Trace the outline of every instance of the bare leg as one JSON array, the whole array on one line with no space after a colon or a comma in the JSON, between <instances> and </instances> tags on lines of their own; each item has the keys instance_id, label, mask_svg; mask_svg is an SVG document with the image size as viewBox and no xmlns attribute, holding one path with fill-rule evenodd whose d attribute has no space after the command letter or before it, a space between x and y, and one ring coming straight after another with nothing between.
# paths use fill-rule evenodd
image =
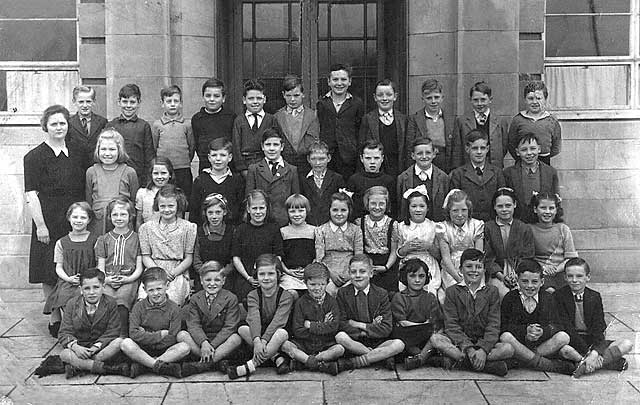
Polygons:
<instances>
[{"instance_id":1,"label":"bare leg","mask_svg":"<svg viewBox=\"0 0 640 405\"><path fill-rule=\"evenodd\" d=\"M308 359L309 359L309 355L304 352L298 348L295 344L288 340L282 344L281 350L293 359L301 363L306 364Z\"/></svg>"},{"instance_id":2,"label":"bare leg","mask_svg":"<svg viewBox=\"0 0 640 405\"><path fill-rule=\"evenodd\" d=\"M536 352L542 356L548 356L553 355L559 352L562 347L569 344L570 339L569 335L565 332L558 332L552 336L552 337L541 344L536 348Z\"/></svg>"},{"instance_id":3,"label":"bare leg","mask_svg":"<svg viewBox=\"0 0 640 405\"><path fill-rule=\"evenodd\" d=\"M512 334L508 332L504 332L500 337L500 342L511 345L514 350L514 356L519 360L526 362L531 362L534 358L536 354L524 345L517 340Z\"/></svg>"},{"instance_id":4,"label":"bare leg","mask_svg":"<svg viewBox=\"0 0 640 405\"><path fill-rule=\"evenodd\" d=\"M583 358L583 357L576 349L569 345L566 345L561 348L559 352L562 358L575 362L580 362Z\"/></svg>"},{"instance_id":5,"label":"bare leg","mask_svg":"<svg viewBox=\"0 0 640 405\"><path fill-rule=\"evenodd\" d=\"M110 358L119 353L122 340L120 337L111 342L102 350L92 358L86 359L80 359L71 349L65 349L61 352L60 357L62 361L70 365L79 369L90 371L104 372L104 370L94 370L96 362L100 363ZM98 368L102 367L101 363Z\"/></svg>"},{"instance_id":6,"label":"bare leg","mask_svg":"<svg viewBox=\"0 0 640 405\"><path fill-rule=\"evenodd\" d=\"M238 334L234 333L228 339L215 349L214 356L214 362L218 362L226 358L232 353L241 345L242 341L241 337Z\"/></svg>"},{"instance_id":7,"label":"bare leg","mask_svg":"<svg viewBox=\"0 0 640 405\"><path fill-rule=\"evenodd\" d=\"M400 353L404 350L404 344L401 340L397 339L393 339L385 341L365 355L370 364L378 362L386 359L396 355Z\"/></svg>"},{"instance_id":8,"label":"bare leg","mask_svg":"<svg viewBox=\"0 0 640 405\"><path fill-rule=\"evenodd\" d=\"M358 355L363 355L369 353L372 349L367 347L360 342L354 340L346 333L341 331L337 334L335 338L337 343L344 347L345 351Z\"/></svg>"},{"instance_id":9,"label":"bare leg","mask_svg":"<svg viewBox=\"0 0 640 405\"><path fill-rule=\"evenodd\" d=\"M176 362L182 359L188 355L190 351L189 346L183 342L179 342L170 347L160 356L155 360L162 361L166 363L171 363Z\"/></svg>"},{"instance_id":10,"label":"bare leg","mask_svg":"<svg viewBox=\"0 0 640 405\"><path fill-rule=\"evenodd\" d=\"M276 331L269 341L266 346L266 358L272 358L278 354L283 344L287 341L288 337L288 333L283 329L277 329Z\"/></svg>"},{"instance_id":11,"label":"bare leg","mask_svg":"<svg viewBox=\"0 0 640 405\"><path fill-rule=\"evenodd\" d=\"M430 339L430 342L434 348L438 349L441 352L448 357L456 361L462 361L465 357L464 353L456 346L452 342L448 336L438 333L433 333Z\"/></svg>"},{"instance_id":12,"label":"bare leg","mask_svg":"<svg viewBox=\"0 0 640 405\"><path fill-rule=\"evenodd\" d=\"M103 362L112 358L121 352L120 347L123 340L122 338L117 338L112 341L104 348L94 356L94 359L98 361L103 361Z\"/></svg>"},{"instance_id":13,"label":"bare leg","mask_svg":"<svg viewBox=\"0 0 640 405\"><path fill-rule=\"evenodd\" d=\"M321 352L316 355L316 359L319 361L325 361L323 362L331 361L335 360L343 356L345 352L345 348L338 344L336 344Z\"/></svg>"},{"instance_id":14,"label":"bare leg","mask_svg":"<svg viewBox=\"0 0 640 405\"><path fill-rule=\"evenodd\" d=\"M252 339L250 330L249 326L245 325L238 327L238 332L237 332L242 339L243 340L251 347L253 347L253 339Z\"/></svg>"},{"instance_id":15,"label":"bare leg","mask_svg":"<svg viewBox=\"0 0 640 405\"><path fill-rule=\"evenodd\" d=\"M188 345L190 349L190 353L194 356L200 358L201 356L201 352L200 348L195 342L192 337L188 332L183 330L178 333L176 338L178 342L182 342Z\"/></svg>"},{"instance_id":16,"label":"bare leg","mask_svg":"<svg viewBox=\"0 0 640 405\"><path fill-rule=\"evenodd\" d=\"M498 342L490 352L487 356L487 361L495 361L508 359L513 357L515 352L513 347L509 344Z\"/></svg>"}]
</instances>

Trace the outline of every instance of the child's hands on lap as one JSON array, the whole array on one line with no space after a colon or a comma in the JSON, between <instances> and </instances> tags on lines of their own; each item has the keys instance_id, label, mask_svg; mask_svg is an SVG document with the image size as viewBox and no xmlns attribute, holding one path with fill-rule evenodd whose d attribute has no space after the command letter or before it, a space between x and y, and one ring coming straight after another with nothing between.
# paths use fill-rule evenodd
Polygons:
<instances>
[{"instance_id":1,"label":"child's hands on lap","mask_svg":"<svg viewBox=\"0 0 640 405\"><path fill-rule=\"evenodd\" d=\"M90 349L80 345L76 343L72 345L70 349L78 358L83 359L89 359L93 354L93 353Z\"/></svg>"},{"instance_id":2,"label":"child's hands on lap","mask_svg":"<svg viewBox=\"0 0 640 405\"><path fill-rule=\"evenodd\" d=\"M527 326L527 332L526 339L529 341L534 342L539 340L543 333L543 330L539 324L532 324Z\"/></svg>"},{"instance_id":3,"label":"child's hands on lap","mask_svg":"<svg viewBox=\"0 0 640 405\"><path fill-rule=\"evenodd\" d=\"M484 369L486 361L487 354L481 349L476 349L472 348L468 350L468 356L473 368L476 370L480 370Z\"/></svg>"},{"instance_id":4,"label":"child's hands on lap","mask_svg":"<svg viewBox=\"0 0 640 405\"><path fill-rule=\"evenodd\" d=\"M373 319L372 323L377 325L382 323L383 319L383 317L382 315L378 315Z\"/></svg>"},{"instance_id":5,"label":"child's hands on lap","mask_svg":"<svg viewBox=\"0 0 640 405\"><path fill-rule=\"evenodd\" d=\"M201 344L201 357L200 361L203 362L212 362L214 358L215 350L210 343L206 340Z\"/></svg>"}]
</instances>

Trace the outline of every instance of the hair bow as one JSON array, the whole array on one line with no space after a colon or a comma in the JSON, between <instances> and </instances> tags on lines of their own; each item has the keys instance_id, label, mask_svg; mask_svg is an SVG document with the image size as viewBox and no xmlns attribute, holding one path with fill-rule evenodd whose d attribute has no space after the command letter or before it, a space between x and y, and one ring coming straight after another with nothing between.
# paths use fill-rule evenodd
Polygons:
<instances>
[{"instance_id":1,"label":"hair bow","mask_svg":"<svg viewBox=\"0 0 640 405\"><path fill-rule=\"evenodd\" d=\"M462 190L455 188L449 191L445 197L444 202L442 206L443 209L446 209L448 205L449 199L455 192L463 191Z\"/></svg>"},{"instance_id":2,"label":"hair bow","mask_svg":"<svg viewBox=\"0 0 640 405\"><path fill-rule=\"evenodd\" d=\"M561 203L562 201L562 199L558 193L555 193L555 195L558 201L558 203Z\"/></svg>"},{"instance_id":3,"label":"hair bow","mask_svg":"<svg viewBox=\"0 0 640 405\"><path fill-rule=\"evenodd\" d=\"M496 190L498 191L508 191L514 193L514 190L512 188L506 187L501 187Z\"/></svg>"},{"instance_id":4,"label":"hair bow","mask_svg":"<svg viewBox=\"0 0 640 405\"><path fill-rule=\"evenodd\" d=\"M204 204L208 204L212 202L212 200L216 199L219 200L226 210L226 208L228 203L226 198L222 195L218 193L210 193L204 200Z\"/></svg>"},{"instance_id":5,"label":"hair bow","mask_svg":"<svg viewBox=\"0 0 640 405\"><path fill-rule=\"evenodd\" d=\"M408 198L411 194L415 192L419 193L423 195L429 200L429 195L425 185L423 184L422 184L414 188L411 188L407 190L403 193L403 199L408 199Z\"/></svg>"}]
</instances>

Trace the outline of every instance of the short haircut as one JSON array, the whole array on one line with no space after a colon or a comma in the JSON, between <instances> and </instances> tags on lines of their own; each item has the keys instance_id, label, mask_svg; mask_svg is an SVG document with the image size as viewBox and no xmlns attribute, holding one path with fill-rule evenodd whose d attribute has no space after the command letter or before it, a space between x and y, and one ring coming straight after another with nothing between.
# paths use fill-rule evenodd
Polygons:
<instances>
[{"instance_id":1,"label":"short haircut","mask_svg":"<svg viewBox=\"0 0 640 405\"><path fill-rule=\"evenodd\" d=\"M206 262L205 262L198 271L198 273L200 277L204 277L207 273L214 272L219 273L220 271L221 273L224 268L219 261L211 260Z\"/></svg>"},{"instance_id":2,"label":"short haircut","mask_svg":"<svg viewBox=\"0 0 640 405\"><path fill-rule=\"evenodd\" d=\"M221 137L220 138L216 138L210 141L208 145L208 151L211 152L211 151L224 150L231 154L232 152L232 143L227 138Z\"/></svg>"},{"instance_id":3,"label":"short haircut","mask_svg":"<svg viewBox=\"0 0 640 405\"><path fill-rule=\"evenodd\" d=\"M146 186L147 189L151 190L154 185L153 178L153 174L154 166L161 165L165 167L169 173L170 177L167 184L175 184L175 172L172 163L169 158L162 156L156 156L151 162L149 169L148 176L149 180Z\"/></svg>"},{"instance_id":4,"label":"short haircut","mask_svg":"<svg viewBox=\"0 0 640 405\"><path fill-rule=\"evenodd\" d=\"M83 201L78 201L80 202L75 202L71 204L70 205L66 211L65 216L68 222L73 211L77 208L81 209L81 210L85 211L90 221L94 218L94 214L93 210L89 204L87 202Z\"/></svg>"},{"instance_id":5,"label":"short haircut","mask_svg":"<svg viewBox=\"0 0 640 405\"><path fill-rule=\"evenodd\" d=\"M408 287L408 275L413 274L417 272L421 269L425 270L426 276L426 280L425 284L429 283L431 278L428 265L422 260L418 258L411 258L406 261L400 271L399 279Z\"/></svg>"},{"instance_id":6,"label":"short haircut","mask_svg":"<svg viewBox=\"0 0 640 405\"><path fill-rule=\"evenodd\" d=\"M461 190L456 190L450 195L446 202L447 202L445 209L448 216L451 209L454 203L464 202L468 210L468 218L472 218L473 210L473 203L471 199L465 191Z\"/></svg>"},{"instance_id":7,"label":"short haircut","mask_svg":"<svg viewBox=\"0 0 640 405\"><path fill-rule=\"evenodd\" d=\"M278 284L281 278L282 272L282 265L280 259L275 255L271 253L265 253L258 256L255 261L256 277L259 268L263 267L267 267L274 266L276 270Z\"/></svg>"},{"instance_id":8,"label":"short haircut","mask_svg":"<svg viewBox=\"0 0 640 405\"><path fill-rule=\"evenodd\" d=\"M128 197L124 196L118 196L111 200L107 206L106 215L107 219L110 220L111 213L116 206L124 206L127 211L129 215L129 225L132 226L135 222L136 212L135 205Z\"/></svg>"},{"instance_id":9,"label":"short haircut","mask_svg":"<svg viewBox=\"0 0 640 405\"><path fill-rule=\"evenodd\" d=\"M485 254L481 251L477 249L473 248L469 248L464 250L461 256L460 261L460 266L461 268L465 261L478 261L483 262L484 260Z\"/></svg>"},{"instance_id":10,"label":"short haircut","mask_svg":"<svg viewBox=\"0 0 640 405\"><path fill-rule=\"evenodd\" d=\"M307 216L310 213L311 209L309 200L303 194L296 193L289 196L285 201L285 206L287 210L294 208L305 208L307 212Z\"/></svg>"},{"instance_id":11,"label":"short haircut","mask_svg":"<svg viewBox=\"0 0 640 405\"><path fill-rule=\"evenodd\" d=\"M209 208L215 206L220 205L225 212L225 217L228 212L227 204L227 200L221 194L215 193L211 193L205 197L202 203L201 212L201 216L203 224L208 224L207 214L206 213Z\"/></svg>"},{"instance_id":12,"label":"short haircut","mask_svg":"<svg viewBox=\"0 0 640 405\"><path fill-rule=\"evenodd\" d=\"M111 140L115 142L118 150L118 154L117 163L125 163L129 160L129 156L126 151L124 138L122 136L115 128L110 127L103 130L98 137L95 148L94 153L94 160L96 163L100 163L99 152L101 144L104 140Z\"/></svg>"},{"instance_id":13,"label":"short haircut","mask_svg":"<svg viewBox=\"0 0 640 405\"><path fill-rule=\"evenodd\" d=\"M125 98L136 97L140 102L141 98L141 91L138 85L131 83L132 84L127 84L122 87L119 91L118 96L119 99Z\"/></svg>"},{"instance_id":14,"label":"short haircut","mask_svg":"<svg viewBox=\"0 0 640 405\"><path fill-rule=\"evenodd\" d=\"M431 138L422 136L415 139L412 144L412 151L416 152L415 151L416 146L426 145L431 145L435 151L435 147Z\"/></svg>"},{"instance_id":15,"label":"short haircut","mask_svg":"<svg viewBox=\"0 0 640 405\"><path fill-rule=\"evenodd\" d=\"M465 144L468 146L472 144L474 142L478 140L482 139L488 142L489 142L489 137L487 133L481 130L477 129L472 129L472 130L468 132L465 136Z\"/></svg>"},{"instance_id":16,"label":"short haircut","mask_svg":"<svg viewBox=\"0 0 640 405\"><path fill-rule=\"evenodd\" d=\"M363 253L353 255L349 261L349 267L354 263L363 263L368 266L367 267L371 269L373 267L373 263L371 259L368 255Z\"/></svg>"},{"instance_id":17,"label":"short haircut","mask_svg":"<svg viewBox=\"0 0 640 405\"><path fill-rule=\"evenodd\" d=\"M558 194L547 192L540 192L536 194L533 194L530 203L532 219L533 219L532 224L538 221L537 216L533 210L539 205L542 200L553 201L555 205L556 209L556 214L553 220L553 223L559 223L563 222L563 209L561 205L561 200Z\"/></svg>"},{"instance_id":18,"label":"short haircut","mask_svg":"<svg viewBox=\"0 0 640 405\"><path fill-rule=\"evenodd\" d=\"M102 285L105 281L105 274L101 270L96 267L90 267L79 272L79 282L81 287L84 283L84 281L92 279L97 278Z\"/></svg>"},{"instance_id":19,"label":"short haircut","mask_svg":"<svg viewBox=\"0 0 640 405\"><path fill-rule=\"evenodd\" d=\"M516 267L515 271L517 275L521 275L525 272L535 273L539 274L542 279L543 275L543 268L538 262L533 259L525 258L520 261Z\"/></svg>"},{"instance_id":20,"label":"short haircut","mask_svg":"<svg viewBox=\"0 0 640 405\"><path fill-rule=\"evenodd\" d=\"M346 203L348 208L349 214L350 216L353 211L353 203L351 198L346 193L342 192L336 192L331 195L330 201L330 205L332 205L334 201L337 201Z\"/></svg>"},{"instance_id":21,"label":"short haircut","mask_svg":"<svg viewBox=\"0 0 640 405\"><path fill-rule=\"evenodd\" d=\"M245 82L243 86L243 97L247 96L248 91L255 90L264 93L265 89L265 84L264 86L263 82L258 79L252 79L245 81Z\"/></svg>"},{"instance_id":22,"label":"short haircut","mask_svg":"<svg viewBox=\"0 0 640 405\"><path fill-rule=\"evenodd\" d=\"M155 212L159 211L159 198L175 198L177 205L177 216L180 217L186 210L188 206L188 202L186 197L182 189L173 184L166 184L160 188L156 195L154 199L153 205L153 209Z\"/></svg>"},{"instance_id":23,"label":"short haircut","mask_svg":"<svg viewBox=\"0 0 640 405\"><path fill-rule=\"evenodd\" d=\"M282 86L282 91L284 92L292 90L296 88L297 87L299 87L301 92L304 93L304 89L303 85L302 80L299 76L295 75L288 75L283 79Z\"/></svg>"},{"instance_id":24,"label":"short haircut","mask_svg":"<svg viewBox=\"0 0 640 405\"><path fill-rule=\"evenodd\" d=\"M223 81L217 78L210 78L205 81L202 86L202 94L203 96L207 88L220 88L224 97L225 93L225 85Z\"/></svg>"},{"instance_id":25,"label":"short haircut","mask_svg":"<svg viewBox=\"0 0 640 405\"><path fill-rule=\"evenodd\" d=\"M384 78L386 79L379 80L374 88L374 93L377 89L377 87L382 86L390 86L395 94L396 92L397 94L397 87L395 83L390 79Z\"/></svg>"},{"instance_id":26,"label":"short haircut","mask_svg":"<svg viewBox=\"0 0 640 405\"><path fill-rule=\"evenodd\" d=\"M581 267L585 270L586 275L590 275L590 267L587 261L582 258L578 257L573 257L575 258L570 258L565 264L564 268L567 269L574 266Z\"/></svg>"},{"instance_id":27,"label":"short haircut","mask_svg":"<svg viewBox=\"0 0 640 405\"><path fill-rule=\"evenodd\" d=\"M529 93L534 92L538 90L542 91L545 98L545 100L548 96L548 90L544 82L542 81L530 81L525 85L523 93L523 97L526 98Z\"/></svg>"},{"instance_id":28,"label":"short haircut","mask_svg":"<svg viewBox=\"0 0 640 405\"><path fill-rule=\"evenodd\" d=\"M344 63L335 63L330 66L329 71L327 77L330 78L331 76L331 72L338 71L342 70L346 72L349 78L351 78L353 71L352 67L348 64Z\"/></svg>"},{"instance_id":29,"label":"short haircut","mask_svg":"<svg viewBox=\"0 0 640 405\"><path fill-rule=\"evenodd\" d=\"M254 189L246 194L243 204L244 209L243 218L244 222L250 222L250 217L247 211L253 203L255 201L261 199L265 202L267 209L266 217L265 222L269 222L273 219L271 217L272 213L270 201L269 197L266 192L261 189Z\"/></svg>"},{"instance_id":30,"label":"short haircut","mask_svg":"<svg viewBox=\"0 0 640 405\"><path fill-rule=\"evenodd\" d=\"M181 100L182 100L182 92L179 86L175 85L170 85L170 86L162 88L160 92L161 101L164 101L165 98L168 97L178 94L179 95Z\"/></svg>"},{"instance_id":31,"label":"short haircut","mask_svg":"<svg viewBox=\"0 0 640 405\"><path fill-rule=\"evenodd\" d=\"M47 126L49 119L51 116L59 113L63 115L68 125L70 116L68 109L61 105L51 105L45 109L42 116L40 121L43 131L47 133Z\"/></svg>"},{"instance_id":32,"label":"short haircut","mask_svg":"<svg viewBox=\"0 0 640 405\"><path fill-rule=\"evenodd\" d=\"M303 279L305 283L311 279L316 278L322 278L329 282L330 274L329 270L325 264L320 262L313 262L308 265L304 268Z\"/></svg>"},{"instance_id":33,"label":"short haircut","mask_svg":"<svg viewBox=\"0 0 640 405\"><path fill-rule=\"evenodd\" d=\"M307 156L309 156L313 153L324 153L328 155L330 155L330 153L328 145L323 141L314 141L309 147L308 151Z\"/></svg>"},{"instance_id":34,"label":"short haircut","mask_svg":"<svg viewBox=\"0 0 640 405\"><path fill-rule=\"evenodd\" d=\"M469 96L472 97L474 92L479 92L488 96L491 97L492 93L492 89L491 88L487 83L483 81L479 81L474 84L471 88L469 92Z\"/></svg>"},{"instance_id":35,"label":"short haircut","mask_svg":"<svg viewBox=\"0 0 640 405\"><path fill-rule=\"evenodd\" d=\"M390 200L390 196L389 192L387 188L383 186L372 186L365 191L363 197L363 202L365 210L368 209L368 206L370 198L377 195L385 198L387 206L387 211L389 208Z\"/></svg>"},{"instance_id":36,"label":"short haircut","mask_svg":"<svg viewBox=\"0 0 640 405\"><path fill-rule=\"evenodd\" d=\"M76 101L79 94L80 93L90 93L91 98L94 102L96 98L96 94L95 89L91 88L93 87L82 85L78 85L80 86L75 86L72 92L72 101L74 102Z\"/></svg>"},{"instance_id":37,"label":"short haircut","mask_svg":"<svg viewBox=\"0 0 640 405\"><path fill-rule=\"evenodd\" d=\"M364 154L364 150L372 150L379 149L382 154L384 155L384 147L382 143L382 142L371 139L369 139L363 144L361 148L360 153L362 155Z\"/></svg>"},{"instance_id":38,"label":"short haircut","mask_svg":"<svg viewBox=\"0 0 640 405\"><path fill-rule=\"evenodd\" d=\"M520 136L518 140L517 146L520 147L522 144L527 143L531 143L535 141L537 145L541 145L539 139L534 133L530 132L526 132Z\"/></svg>"},{"instance_id":39,"label":"short haircut","mask_svg":"<svg viewBox=\"0 0 640 405\"><path fill-rule=\"evenodd\" d=\"M439 93L443 93L443 88L442 84L435 79L426 79L422 84L421 89L421 93L426 93L424 92L430 93L435 92Z\"/></svg>"},{"instance_id":40,"label":"short haircut","mask_svg":"<svg viewBox=\"0 0 640 405\"><path fill-rule=\"evenodd\" d=\"M141 282L144 286L150 282L158 281L168 282L168 276L166 271L163 268L155 266L157 267L152 267L148 268L142 273L141 278Z\"/></svg>"},{"instance_id":41,"label":"short haircut","mask_svg":"<svg viewBox=\"0 0 640 405\"><path fill-rule=\"evenodd\" d=\"M268 139L273 138L278 138L282 142L284 138L284 136L278 127L272 127L264 130L261 141L261 144L264 144Z\"/></svg>"}]
</instances>

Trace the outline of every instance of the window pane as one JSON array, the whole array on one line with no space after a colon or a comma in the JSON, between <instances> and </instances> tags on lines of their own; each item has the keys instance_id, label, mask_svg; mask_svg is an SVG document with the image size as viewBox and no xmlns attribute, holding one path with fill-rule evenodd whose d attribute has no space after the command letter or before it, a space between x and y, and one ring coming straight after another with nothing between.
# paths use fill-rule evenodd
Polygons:
<instances>
[{"instance_id":1,"label":"window pane","mask_svg":"<svg viewBox=\"0 0 640 405\"><path fill-rule=\"evenodd\" d=\"M547 0L546 5L547 6L546 13L549 14L576 13L591 13L614 12L630 12L630 0Z\"/></svg>"},{"instance_id":2,"label":"window pane","mask_svg":"<svg viewBox=\"0 0 640 405\"><path fill-rule=\"evenodd\" d=\"M377 19L376 21L377 13L377 6L374 2L373 4L367 4L367 37L375 37L377 32Z\"/></svg>"},{"instance_id":3,"label":"window pane","mask_svg":"<svg viewBox=\"0 0 640 405\"><path fill-rule=\"evenodd\" d=\"M546 18L546 57L569 56L622 56L629 55L629 27L630 17L626 16L563 16Z\"/></svg>"},{"instance_id":4,"label":"window pane","mask_svg":"<svg viewBox=\"0 0 640 405\"><path fill-rule=\"evenodd\" d=\"M318 9L318 36L321 40L327 38L328 32L328 6L325 2L325 4L319 4Z\"/></svg>"},{"instance_id":5,"label":"window pane","mask_svg":"<svg viewBox=\"0 0 640 405\"><path fill-rule=\"evenodd\" d=\"M76 61L76 21L0 21L0 50L0 61Z\"/></svg>"},{"instance_id":6,"label":"window pane","mask_svg":"<svg viewBox=\"0 0 640 405\"><path fill-rule=\"evenodd\" d=\"M328 53L328 41L318 41L318 63L319 75L322 76L327 75L329 67L331 63Z\"/></svg>"},{"instance_id":7,"label":"window pane","mask_svg":"<svg viewBox=\"0 0 640 405\"><path fill-rule=\"evenodd\" d=\"M42 71L38 72L30 71L6 71L6 82L0 82L0 105L2 105L2 99L6 99L6 110L11 112L24 113L41 112L47 107L53 104L58 104L67 105L72 98L72 90L79 82L78 71Z\"/></svg>"},{"instance_id":8,"label":"window pane","mask_svg":"<svg viewBox=\"0 0 640 405\"><path fill-rule=\"evenodd\" d=\"M291 17L292 23L291 27L292 31L292 39L297 41L300 37L301 27L301 22L302 18L300 6L299 4L291 4Z\"/></svg>"},{"instance_id":9,"label":"window pane","mask_svg":"<svg viewBox=\"0 0 640 405\"><path fill-rule=\"evenodd\" d=\"M0 10L0 18L76 18L76 0L15 0L13 1L3 1Z\"/></svg>"},{"instance_id":10,"label":"window pane","mask_svg":"<svg viewBox=\"0 0 640 405\"><path fill-rule=\"evenodd\" d=\"M244 4L243 7L243 39L252 39L252 4Z\"/></svg>"},{"instance_id":11,"label":"window pane","mask_svg":"<svg viewBox=\"0 0 640 405\"><path fill-rule=\"evenodd\" d=\"M332 37L362 37L364 34L364 6L361 4L351 5L353 4L333 4L331 7L331 33Z\"/></svg>"},{"instance_id":12,"label":"window pane","mask_svg":"<svg viewBox=\"0 0 640 405\"><path fill-rule=\"evenodd\" d=\"M349 41L332 41L331 46L331 63L346 63L351 65L354 69L354 74L356 73L357 69L365 65L364 54L364 41L353 40Z\"/></svg>"},{"instance_id":13,"label":"window pane","mask_svg":"<svg viewBox=\"0 0 640 405\"><path fill-rule=\"evenodd\" d=\"M552 108L607 108L627 105L629 96L629 65L614 65L612 66L551 66L545 68L545 77L549 90L549 101Z\"/></svg>"},{"instance_id":14,"label":"window pane","mask_svg":"<svg viewBox=\"0 0 640 405\"><path fill-rule=\"evenodd\" d=\"M252 42L245 42L243 45L243 77L250 78L254 76L252 73L253 69L252 46Z\"/></svg>"},{"instance_id":15,"label":"window pane","mask_svg":"<svg viewBox=\"0 0 640 405\"><path fill-rule=\"evenodd\" d=\"M255 8L256 28L256 38L288 38L288 5L280 3L281 4L256 4Z\"/></svg>"},{"instance_id":16,"label":"window pane","mask_svg":"<svg viewBox=\"0 0 640 405\"><path fill-rule=\"evenodd\" d=\"M262 78L283 77L288 71L288 42L256 42L256 60L255 75Z\"/></svg>"},{"instance_id":17,"label":"window pane","mask_svg":"<svg viewBox=\"0 0 640 405\"><path fill-rule=\"evenodd\" d=\"M377 74L377 51L376 42L378 41L372 40L367 40L367 51L366 70L366 74L376 76Z\"/></svg>"},{"instance_id":18,"label":"window pane","mask_svg":"<svg viewBox=\"0 0 640 405\"><path fill-rule=\"evenodd\" d=\"M295 42L291 44L291 63L287 73L292 73L297 75L301 75L301 49L300 42Z\"/></svg>"}]
</instances>

